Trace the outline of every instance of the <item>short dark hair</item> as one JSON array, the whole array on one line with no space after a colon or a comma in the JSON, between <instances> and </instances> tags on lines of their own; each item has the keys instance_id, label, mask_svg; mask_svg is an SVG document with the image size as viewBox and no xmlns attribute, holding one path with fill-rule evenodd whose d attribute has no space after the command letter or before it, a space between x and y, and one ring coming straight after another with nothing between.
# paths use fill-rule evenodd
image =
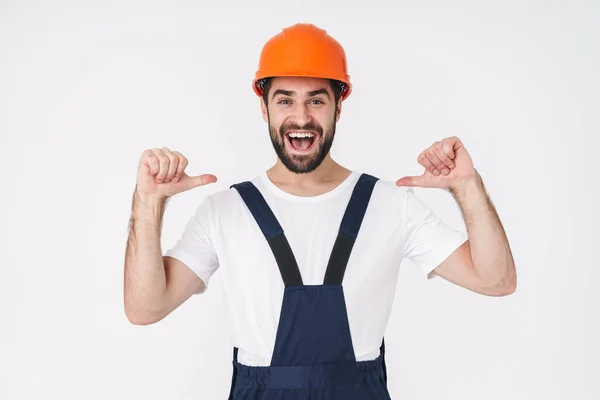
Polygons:
<instances>
[{"instance_id":1,"label":"short dark hair","mask_svg":"<svg viewBox=\"0 0 600 400\"><path fill-rule=\"evenodd\" d=\"M333 91L336 108L342 92L346 87L346 83L333 79L329 79L332 91ZM272 82L273 78L269 77L265 78L259 80L258 84L259 84L263 91L262 96L266 106L268 103L268 95Z\"/></svg>"}]
</instances>

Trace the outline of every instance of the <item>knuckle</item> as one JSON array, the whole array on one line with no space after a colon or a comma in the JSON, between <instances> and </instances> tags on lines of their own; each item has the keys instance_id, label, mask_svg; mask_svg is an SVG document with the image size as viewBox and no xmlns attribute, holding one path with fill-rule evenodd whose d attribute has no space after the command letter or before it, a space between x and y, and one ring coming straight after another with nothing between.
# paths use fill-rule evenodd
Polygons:
<instances>
[{"instance_id":1,"label":"knuckle","mask_svg":"<svg viewBox=\"0 0 600 400\"><path fill-rule=\"evenodd\" d=\"M185 158L180 152L176 151L172 151L173 154L179 161L180 162Z\"/></svg>"},{"instance_id":2,"label":"knuckle","mask_svg":"<svg viewBox=\"0 0 600 400\"><path fill-rule=\"evenodd\" d=\"M147 150L143 152L141 158L143 160L150 161L150 162L156 159L156 156L149 150Z\"/></svg>"}]
</instances>

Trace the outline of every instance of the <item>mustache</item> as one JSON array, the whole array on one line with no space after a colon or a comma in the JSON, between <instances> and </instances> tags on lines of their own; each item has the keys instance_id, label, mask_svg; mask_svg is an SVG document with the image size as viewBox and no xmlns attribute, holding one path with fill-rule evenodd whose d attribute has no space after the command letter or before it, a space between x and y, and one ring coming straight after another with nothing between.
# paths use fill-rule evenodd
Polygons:
<instances>
[{"instance_id":1,"label":"mustache","mask_svg":"<svg viewBox=\"0 0 600 400\"><path fill-rule=\"evenodd\" d=\"M292 124L282 125L279 130L281 135L285 135L286 132L295 130L299 130L316 131L319 135L321 138L323 133L323 128L320 126L313 123L308 123L302 126L301 126L297 124Z\"/></svg>"}]
</instances>

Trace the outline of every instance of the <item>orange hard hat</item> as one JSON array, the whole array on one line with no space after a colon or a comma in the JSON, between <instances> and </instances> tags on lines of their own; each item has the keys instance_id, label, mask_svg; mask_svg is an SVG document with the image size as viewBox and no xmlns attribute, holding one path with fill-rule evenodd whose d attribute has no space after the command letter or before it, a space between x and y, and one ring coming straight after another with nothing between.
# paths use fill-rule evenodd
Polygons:
<instances>
[{"instance_id":1,"label":"orange hard hat","mask_svg":"<svg viewBox=\"0 0 600 400\"><path fill-rule=\"evenodd\" d=\"M353 89L347 71L347 64L345 52L341 45L324 30L312 24L299 23L292 26L285 28L279 33L267 41L262 50L259 62L259 66L252 84L254 90L257 95L262 96L263 92L263 84L262 79L279 76L296 76L332 79L341 83L341 99L345 100Z\"/></svg>"}]
</instances>

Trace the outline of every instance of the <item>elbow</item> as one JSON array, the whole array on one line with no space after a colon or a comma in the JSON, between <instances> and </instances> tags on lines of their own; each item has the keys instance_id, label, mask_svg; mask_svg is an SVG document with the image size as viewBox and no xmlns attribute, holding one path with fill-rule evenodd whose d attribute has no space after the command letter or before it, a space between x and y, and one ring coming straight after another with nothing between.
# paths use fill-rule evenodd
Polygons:
<instances>
[{"instance_id":1,"label":"elbow","mask_svg":"<svg viewBox=\"0 0 600 400\"><path fill-rule=\"evenodd\" d=\"M500 297L508 296L516 292L517 287L517 283L516 274L512 273L507 277L498 282L494 286L492 295Z\"/></svg>"},{"instance_id":2,"label":"elbow","mask_svg":"<svg viewBox=\"0 0 600 400\"><path fill-rule=\"evenodd\" d=\"M516 283L510 283L512 284L507 284L502 286L502 288L498 289L496 292L496 296L501 297L508 296L512 294L516 291Z\"/></svg>"},{"instance_id":3,"label":"elbow","mask_svg":"<svg viewBox=\"0 0 600 400\"><path fill-rule=\"evenodd\" d=\"M517 278L516 269L514 263L511 263L510 273L509 274L508 279L505 280L504 285L505 289L504 296L509 295L514 294L517 288Z\"/></svg>"},{"instance_id":4,"label":"elbow","mask_svg":"<svg viewBox=\"0 0 600 400\"><path fill-rule=\"evenodd\" d=\"M133 325L140 326L152 325L153 324L160 321L163 317L159 313L151 312L140 307L135 307L126 303L124 309L127 320Z\"/></svg>"},{"instance_id":5,"label":"elbow","mask_svg":"<svg viewBox=\"0 0 600 400\"><path fill-rule=\"evenodd\" d=\"M138 313L126 313L126 316L128 320L132 325L141 326L151 325L159 321L155 318L148 317Z\"/></svg>"},{"instance_id":6,"label":"elbow","mask_svg":"<svg viewBox=\"0 0 600 400\"><path fill-rule=\"evenodd\" d=\"M512 294L516 291L517 287L517 284L516 277L514 277L507 286L506 295L508 295Z\"/></svg>"}]
</instances>

